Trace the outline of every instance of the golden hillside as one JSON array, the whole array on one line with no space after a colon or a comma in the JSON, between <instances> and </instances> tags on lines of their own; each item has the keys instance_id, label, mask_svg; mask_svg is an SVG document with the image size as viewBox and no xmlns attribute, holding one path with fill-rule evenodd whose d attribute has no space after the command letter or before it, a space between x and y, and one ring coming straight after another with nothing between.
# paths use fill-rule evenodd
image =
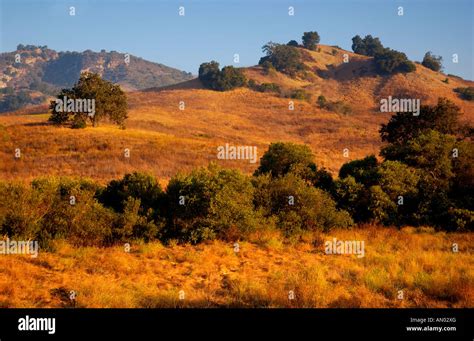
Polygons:
<instances>
[{"instance_id":1,"label":"golden hillside","mask_svg":"<svg viewBox=\"0 0 474 341\"><path fill-rule=\"evenodd\" d=\"M150 172L165 181L178 171L186 171L196 166L216 161L227 167L234 167L250 173L259 165L244 160L236 161L217 160L217 147L226 143L238 145L257 145L259 158L273 141L289 141L308 144L313 150L318 165L325 167L335 174L343 163L370 154L378 154L380 143L378 131L380 124L387 121L391 114L378 112L379 100L388 96L399 97L420 98L422 104L434 104L438 97L447 97L461 107L465 114L464 120L474 122L474 102L462 101L452 89L459 87L473 86L474 82L434 72L418 64L416 72L388 77L377 76L374 72L371 58L354 54L337 48L321 45L318 52L303 50L306 65L312 70L306 79L292 79L278 72L266 75L260 67L251 67L244 70L248 78L260 83L269 82L276 83L285 91L303 89L312 95L310 101L293 100L295 104L293 112L287 108L291 99L243 88L227 92L205 90L197 79L169 87L128 93L129 117L126 131L104 123L101 127L76 130L55 127L47 123L46 106L40 115L29 109L0 116L0 179L28 179L46 174L86 176L105 181L135 170ZM322 94L330 101L343 101L351 107L352 113L345 115L320 109L315 100ZM15 159L15 151L19 147L22 157ZM130 158L124 158L124 149L130 149ZM350 63L343 63L343 56L347 52ZM343 157L343 148L349 149L349 157ZM185 106L183 111L179 107L182 100ZM443 82L448 77L449 83Z\"/></svg>"}]
</instances>

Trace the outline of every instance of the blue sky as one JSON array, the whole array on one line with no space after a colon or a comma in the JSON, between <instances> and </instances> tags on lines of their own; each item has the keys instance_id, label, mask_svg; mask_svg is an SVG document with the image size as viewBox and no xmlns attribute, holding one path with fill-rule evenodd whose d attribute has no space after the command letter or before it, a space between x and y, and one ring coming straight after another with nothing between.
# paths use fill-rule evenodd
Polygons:
<instances>
[{"instance_id":1,"label":"blue sky","mask_svg":"<svg viewBox=\"0 0 474 341\"><path fill-rule=\"evenodd\" d=\"M462 76L467 79L474 79L474 0L326 0L322 1L314 0L297 1L291 0L195 0L191 1L129 0L43 0L0 0L1 21L0 52L13 51L18 44L46 45L58 51L111 50L128 53L196 74L200 63L215 59L223 65L233 64L233 54L240 54L240 66L256 65L262 55L261 48L268 41L285 43L292 39L300 41L303 32L315 30L321 35L321 44L338 45L351 51L351 38L357 34L362 36L369 34L379 37L384 45L405 52L410 59L420 61L427 50L443 57L446 72ZM178 16L178 6L185 6L185 17ZM456 64L452 62L452 53L458 54L460 61ZM69 6L75 6L76 16L69 16ZM295 16L288 16L288 6L294 6ZM396 10L403 5L404 15L399 17Z\"/></svg>"}]
</instances>

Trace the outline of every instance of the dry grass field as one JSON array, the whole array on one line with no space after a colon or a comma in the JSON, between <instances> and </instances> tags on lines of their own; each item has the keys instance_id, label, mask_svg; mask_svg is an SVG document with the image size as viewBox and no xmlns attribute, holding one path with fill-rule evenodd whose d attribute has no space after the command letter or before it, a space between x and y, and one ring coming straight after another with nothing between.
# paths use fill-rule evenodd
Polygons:
<instances>
[{"instance_id":1,"label":"dry grass field","mask_svg":"<svg viewBox=\"0 0 474 341\"><path fill-rule=\"evenodd\" d=\"M222 161L217 159L217 147L226 143L257 146L259 158L271 142L281 141L303 143L311 147L318 166L325 167L335 175L343 163L372 154L377 155L380 147L379 127L390 118L390 113L379 113L378 108L379 99L391 95L420 98L422 104L435 104L438 98L443 96L452 100L463 109L465 121L474 121L474 103L459 99L453 88L471 86L474 83L449 76L449 84L442 82L446 76L417 65L417 72L387 78L378 76L373 72L370 58L321 44L321 52L306 52L306 65L317 71L305 80L296 80L279 73L265 75L260 68L254 67L245 69L248 78L260 83L267 82L278 83L284 92L302 88L313 96L310 101L294 100L294 110L288 110L290 99L244 89L222 92L203 90L198 79L162 89L128 93L129 113L126 131L104 123L98 128L90 127L80 131L51 126L47 122L48 115L45 106L39 109L39 114L30 109L0 116L0 179L30 180L41 175L71 175L91 177L104 182L135 170L150 172L165 182L178 171L188 171L195 167L217 160L223 166L240 169L247 173L253 172L258 165L243 161ZM322 94L330 101L343 101L351 107L352 113L342 114L319 108L315 100ZM357 61L346 64L342 62L345 53ZM21 159L15 159L13 155L18 147L21 151ZM124 149L130 149L130 158L124 158ZM347 147L349 156L344 158L343 151ZM182 100L185 106L184 110L178 109Z\"/></svg>"},{"instance_id":2,"label":"dry grass field","mask_svg":"<svg viewBox=\"0 0 474 341\"><path fill-rule=\"evenodd\" d=\"M329 233L307 233L298 242L291 242L275 232L265 232L239 244L239 252L235 253L233 244L217 241L195 245L163 245L158 242L132 245L129 253L121 246L102 248L78 248L63 241L55 241L53 250L40 252L38 258L12 255L0 257L0 307L343 307L474 307L474 234L436 232L430 228L405 228L401 230L372 226L346 230L336 230ZM325 167L336 177L341 164L373 154L378 155L381 144L379 133L380 125L388 120L391 114L378 112L379 99L389 96L421 98L421 104L435 104L439 97L447 97L461 107L465 121L474 122L474 102L462 101L452 89L473 86L472 82L434 72L418 64L416 72L388 77L377 76L373 71L370 58L322 44L319 52L306 52L306 63L314 72L306 79L292 79L279 73L265 74L260 67L252 67L244 70L248 78L260 83L278 83L284 92L302 88L311 95L310 101L294 100L294 110L288 109L290 99L243 88L226 92L204 90L198 80L164 88L128 93L129 117L124 130L106 123L96 128L74 129L53 126L47 122L49 116L45 107L31 108L0 116L0 180L30 181L41 176L52 175L91 178L103 184L133 171L144 171L157 177L164 186L173 175L216 161L223 167L237 168L250 175L259 166L245 160L227 161L217 160L217 147L226 144L257 146L259 159L272 142L280 141L307 144L313 152L318 167ZM343 240L365 241L365 257L359 258L353 255L325 255L324 242L334 237ZM342 101L351 107L352 113L342 114L319 108L315 100L322 94L330 101ZM345 52L355 62L343 64ZM74 303L68 297L72 290L78 295ZM453 243L459 244L459 252L452 252ZM21 150L21 157L15 158L15 149ZM342 155L345 148L349 149L349 157ZM186 105L184 110L178 109L181 101ZM126 148L131 153L128 159L124 154ZM295 296L291 301L288 296L291 290ZM404 298L397 297L402 289ZM186 297L180 299L181 289Z\"/></svg>"},{"instance_id":3,"label":"dry grass field","mask_svg":"<svg viewBox=\"0 0 474 341\"><path fill-rule=\"evenodd\" d=\"M0 257L0 307L7 307L186 307L461 307L472 307L474 303L474 236L470 234L447 234L427 228L417 231L411 227L400 230L369 226L362 229L338 230L325 234L308 234L299 242L292 244L283 243L277 234L254 235L250 242L240 242L239 252L234 252L234 245L218 241L197 246L173 244L166 246L156 243L132 245L129 254L120 246L110 248L75 248L64 242L57 242L55 252L41 252L38 257L10 255ZM342 240L365 240L365 257L359 258L354 255L325 255L324 242L335 238ZM72 289L77 295L74 303L68 298ZM452 243L459 244L459 253L452 252ZM294 300L289 299L289 291L294 292ZM403 299L399 299L399 290L403 290ZM180 291L184 291L184 299L180 299Z\"/></svg>"}]
</instances>

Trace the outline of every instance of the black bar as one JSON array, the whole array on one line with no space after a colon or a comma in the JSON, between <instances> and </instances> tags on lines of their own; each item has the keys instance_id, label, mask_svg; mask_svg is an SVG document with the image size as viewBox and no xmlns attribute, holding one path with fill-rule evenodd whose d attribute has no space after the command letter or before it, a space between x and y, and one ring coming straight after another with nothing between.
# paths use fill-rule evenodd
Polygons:
<instances>
[{"instance_id":1,"label":"black bar","mask_svg":"<svg viewBox=\"0 0 474 341\"><path fill-rule=\"evenodd\" d=\"M135 340L148 339L150 335L152 340L170 340L188 338L195 340L214 338L224 340L228 338L272 340L278 340L284 337L289 340L338 340L342 338L349 340L375 339L380 340L474 340L474 309L0 309L0 341L19 340L72 340L78 338L86 340L94 340L100 338L107 340L118 340L122 339ZM19 319L28 316L32 318L55 318L55 334L50 334L46 331L18 331ZM407 327L456 327L456 331L408 331ZM410 318L426 319L424 323L415 322Z\"/></svg>"}]
</instances>

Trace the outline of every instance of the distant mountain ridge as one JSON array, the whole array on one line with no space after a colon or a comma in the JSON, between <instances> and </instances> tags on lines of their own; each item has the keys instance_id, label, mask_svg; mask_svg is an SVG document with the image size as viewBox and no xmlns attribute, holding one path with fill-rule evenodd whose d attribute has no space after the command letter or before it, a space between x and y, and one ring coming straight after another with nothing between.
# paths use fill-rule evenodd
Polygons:
<instances>
[{"instance_id":1,"label":"distant mountain ridge","mask_svg":"<svg viewBox=\"0 0 474 341\"><path fill-rule=\"evenodd\" d=\"M14 93L23 92L25 96L24 101L28 104L40 102L49 95L53 95L61 88L71 87L78 80L81 73L87 71L98 73L105 79L120 85L126 90L135 90L172 85L195 78L192 74L158 63L151 62L135 56L113 51L108 52L104 50L97 52L89 50L81 52L58 52L45 46L25 45L20 44L14 52L0 53L0 89L2 94L6 95Z\"/></svg>"}]
</instances>

